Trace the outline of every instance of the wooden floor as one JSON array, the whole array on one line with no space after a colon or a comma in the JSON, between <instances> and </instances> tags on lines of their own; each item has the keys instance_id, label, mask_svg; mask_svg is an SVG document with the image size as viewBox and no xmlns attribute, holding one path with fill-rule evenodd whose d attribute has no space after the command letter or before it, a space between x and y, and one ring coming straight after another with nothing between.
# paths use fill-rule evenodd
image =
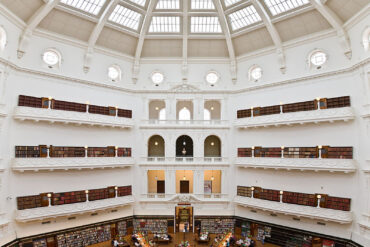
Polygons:
<instances>
[{"instance_id":1,"label":"wooden floor","mask_svg":"<svg viewBox=\"0 0 370 247\"><path fill-rule=\"evenodd\" d=\"M194 239L194 234L192 233L185 233L185 234L181 232L182 233L170 234L173 236L173 240L170 244L156 245L158 247L174 247L181 243L183 241L189 241L191 247L209 247L213 241L215 235L211 234L210 235L211 240L210 240L209 244L198 244ZM256 243L255 247L280 247L277 245L270 244L266 242L263 246L260 241L255 241ZM90 247L110 247L111 245L111 241L107 241L109 242L98 243L100 244L91 245ZM130 245L133 246L135 245Z\"/></svg>"}]
</instances>

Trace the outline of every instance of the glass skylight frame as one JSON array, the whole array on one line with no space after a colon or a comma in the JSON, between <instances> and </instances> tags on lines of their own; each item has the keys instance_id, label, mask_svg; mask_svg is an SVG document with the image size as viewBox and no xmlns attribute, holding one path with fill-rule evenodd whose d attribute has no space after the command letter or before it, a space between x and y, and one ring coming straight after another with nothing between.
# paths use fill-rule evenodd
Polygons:
<instances>
[{"instance_id":1,"label":"glass skylight frame","mask_svg":"<svg viewBox=\"0 0 370 247\"><path fill-rule=\"evenodd\" d=\"M309 5L309 0L263 0L263 4L265 5L269 12L272 17L274 17L286 14Z\"/></svg>"},{"instance_id":2,"label":"glass skylight frame","mask_svg":"<svg viewBox=\"0 0 370 247\"><path fill-rule=\"evenodd\" d=\"M108 1L109 0L61 0L59 3L63 5L74 9L90 15L97 16L99 15L101 11Z\"/></svg>"},{"instance_id":3,"label":"glass skylight frame","mask_svg":"<svg viewBox=\"0 0 370 247\"><path fill-rule=\"evenodd\" d=\"M173 33L176 34L180 34L182 31L182 19L180 16L176 15L154 15L151 20L148 31L149 34L164 34L162 33L169 34Z\"/></svg>"},{"instance_id":4,"label":"glass skylight frame","mask_svg":"<svg viewBox=\"0 0 370 247\"><path fill-rule=\"evenodd\" d=\"M129 3L132 3L141 7L146 7L147 5L148 0L129 0Z\"/></svg>"},{"instance_id":5,"label":"glass skylight frame","mask_svg":"<svg viewBox=\"0 0 370 247\"><path fill-rule=\"evenodd\" d=\"M108 20L110 22L118 25L135 31L139 31L139 27L140 27L142 23L143 15L140 13L132 9L122 5L118 4L113 11L109 17Z\"/></svg>"},{"instance_id":6,"label":"glass skylight frame","mask_svg":"<svg viewBox=\"0 0 370 247\"><path fill-rule=\"evenodd\" d=\"M198 15L196 16L190 16L190 20L189 21L190 25L189 29L191 34L221 34L223 31L221 26L220 21L218 16L206 15Z\"/></svg>"},{"instance_id":7,"label":"glass skylight frame","mask_svg":"<svg viewBox=\"0 0 370 247\"><path fill-rule=\"evenodd\" d=\"M190 0L190 9L193 10L199 11L200 10L216 10L216 8L213 2L213 0Z\"/></svg>"},{"instance_id":8,"label":"glass skylight frame","mask_svg":"<svg viewBox=\"0 0 370 247\"><path fill-rule=\"evenodd\" d=\"M243 0L223 0L223 3L226 8L230 8L229 7L239 3Z\"/></svg>"},{"instance_id":9,"label":"glass skylight frame","mask_svg":"<svg viewBox=\"0 0 370 247\"><path fill-rule=\"evenodd\" d=\"M231 27L232 31L236 31L243 28L253 25L253 24L261 22L262 20L260 16L257 11L253 5L249 5L245 7L244 7L233 12L228 15L228 20Z\"/></svg>"},{"instance_id":10,"label":"glass skylight frame","mask_svg":"<svg viewBox=\"0 0 370 247\"><path fill-rule=\"evenodd\" d=\"M178 0L158 0L156 7L155 5L155 10L160 10L158 11L167 10L178 10L182 9L182 1Z\"/></svg>"}]
</instances>

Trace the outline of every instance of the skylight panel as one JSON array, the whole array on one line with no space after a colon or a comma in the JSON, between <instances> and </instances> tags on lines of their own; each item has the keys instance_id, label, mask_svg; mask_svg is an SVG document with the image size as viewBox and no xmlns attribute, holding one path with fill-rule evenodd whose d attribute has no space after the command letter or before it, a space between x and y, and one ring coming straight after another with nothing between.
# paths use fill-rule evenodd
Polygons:
<instances>
[{"instance_id":1,"label":"skylight panel","mask_svg":"<svg viewBox=\"0 0 370 247\"><path fill-rule=\"evenodd\" d=\"M262 20L261 19L253 5L251 5L247 7L232 13L229 16L230 22L233 30L236 30L247 26L257 22Z\"/></svg>"},{"instance_id":2,"label":"skylight panel","mask_svg":"<svg viewBox=\"0 0 370 247\"><path fill-rule=\"evenodd\" d=\"M106 1L107 0L61 0L61 3L65 4L72 7L83 11L94 15L97 15Z\"/></svg>"},{"instance_id":3,"label":"skylight panel","mask_svg":"<svg viewBox=\"0 0 370 247\"><path fill-rule=\"evenodd\" d=\"M220 33L222 32L218 17L214 17L208 16L209 17L203 16L205 17L191 17L191 32L194 33Z\"/></svg>"},{"instance_id":4,"label":"skylight panel","mask_svg":"<svg viewBox=\"0 0 370 247\"><path fill-rule=\"evenodd\" d=\"M264 0L265 3L269 9L272 14L273 15L277 15L281 13L283 13L301 6L309 3L309 0Z\"/></svg>"},{"instance_id":5,"label":"skylight panel","mask_svg":"<svg viewBox=\"0 0 370 247\"><path fill-rule=\"evenodd\" d=\"M224 0L225 6L227 7L236 3L240 2L242 0Z\"/></svg>"},{"instance_id":6,"label":"skylight panel","mask_svg":"<svg viewBox=\"0 0 370 247\"><path fill-rule=\"evenodd\" d=\"M213 0L192 0L191 3L191 9L215 9L215 7L213 3Z\"/></svg>"},{"instance_id":7,"label":"skylight panel","mask_svg":"<svg viewBox=\"0 0 370 247\"><path fill-rule=\"evenodd\" d=\"M152 16L152 21L149 28L149 32L154 33L176 33L180 32L180 17L178 16Z\"/></svg>"},{"instance_id":8,"label":"skylight panel","mask_svg":"<svg viewBox=\"0 0 370 247\"><path fill-rule=\"evenodd\" d=\"M126 27L136 30L138 30L139 25L141 16L142 15L130 9L124 7L120 5L117 5L112 13L109 18L109 21L111 21Z\"/></svg>"},{"instance_id":9,"label":"skylight panel","mask_svg":"<svg viewBox=\"0 0 370 247\"><path fill-rule=\"evenodd\" d=\"M179 0L159 0L157 4L156 9L180 9L180 4Z\"/></svg>"},{"instance_id":10,"label":"skylight panel","mask_svg":"<svg viewBox=\"0 0 370 247\"><path fill-rule=\"evenodd\" d=\"M146 0L128 0L136 4L144 7L146 3Z\"/></svg>"}]
</instances>

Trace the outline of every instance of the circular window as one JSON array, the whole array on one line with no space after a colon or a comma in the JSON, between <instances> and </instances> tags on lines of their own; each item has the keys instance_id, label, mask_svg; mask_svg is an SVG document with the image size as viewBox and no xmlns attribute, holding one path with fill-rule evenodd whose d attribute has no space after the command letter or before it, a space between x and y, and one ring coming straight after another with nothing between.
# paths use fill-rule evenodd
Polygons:
<instances>
[{"instance_id":1,"label":"circular window","mask_svg":"<svg viewBox=\"0 0 370 247\"><path fill-rule=\"evenodd\" d=\"M58 53L52 50L47 50L49 51L45 51L43 55L43 60L47 65L52 66L56 65L59 62L60 58Z\"/></svg>"},{"instance_id":2,"label":"circular window","mask_svg":"<svg viewBox=\"0 0 370 247\"><path fill-rule=\"evenodd\" d=\"M111 80L116 81L120 79L121 75L121 71L119 67L117 66L110 66L108 69L108 76Z\"/></svg>"},{"instance_id":3,"label":"circular window","mask_svg":"<svg viewBox=\"0 0 370 247\"><path fill-rule=\"evenodd\" d=\"M262 76L262 68L258 66L254 66L256 67L252 67L250 71L250 79L255 81L259 80Z\"/></svg>"},{"instance_id":4,"label":"circular window","mask_svg":"<svg viewBox=\"0 0 370 247\"><path fill-rule=\"evenodd\" d=\"M206 77L206 81L210 84L213 85L217 83L219 79L219 75L215 72L212 71L212 72L207 73Z\"/></svg>"},{"instance_id":5,"label":"circular window","mask_svg":"<svg viewBox=\"0 0 370 247\"><path fill-rule=\"evenodd\" d=\"M151 77L153 83L158 84L162 83L164 80L164 75L160 72L154 72Z\"/></svg>"},{"instance_id":6,"label":"circular window","mask_svg":"<svg viewBox=\"0 0 370 247\"><path fill-rule=\"evenodd\" d=\"M320 51L317 51L313 53L312 54L310 58L310 62L314 65L317 66L320 66L324 64L327 60L327 56L324 52Z\"/></svg>"}]
</instances>

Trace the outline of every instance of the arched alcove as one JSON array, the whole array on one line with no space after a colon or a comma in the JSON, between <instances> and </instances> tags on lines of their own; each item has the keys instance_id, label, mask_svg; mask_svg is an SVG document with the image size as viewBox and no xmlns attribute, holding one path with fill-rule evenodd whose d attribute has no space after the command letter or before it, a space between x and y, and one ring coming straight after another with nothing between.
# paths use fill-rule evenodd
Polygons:
<instances>
[{"instance_id":1,"label":"arched alcove","mask_svg":"<svg viewBox=\"0 0 370 247\"><path fill-rule=\"evenodd\" d=\"M221 104L219 101L215 100L206 100L204 104L204 109L205 111L208 110L210 114L210 119L203 118L205 119L203 120L217 120L221 119ZM206 116L206 114L203 115Z\"/></svg>"},{"instance_id":2,"label":"arched alcove","mask_svg":"<svg viewBox=\"0 0 370 247\"><path fill-rule=\"evenodd\" d=\"M206 138L204 142L204 157L221 157L221 141L218 136L212 135Z\"/></svg>"},{"instance_id":3,"label":"arched alcove","mask_svg":"<svg viewBox=\"0 0 370 247\"><path fill-rule=\"evenodd\" d=\"M149 119L162 120L166 120L164 119L161 119L161 117L163 118L163 112L162 110L164 109L164 117L165 115L165 108L166 106L165 101L161 100L151 100L149 104ZM162 115L161 114L162 111Z\"/></svg>"},{"instance_id":4,"label":"arched alcove","mask_svg":"<svg viewBox=\"0 0 370 247\"><path fill-rule=\"evenodd\" d=\"M184 121L193 119L193 102L191 101L178 101L176 107L177 119L180 120L184 120Z\"/></svg>"},{"instance_id":5,"label":"arched alcove","mask_svg":"<svg viewBox=\"0 0 370 247\"><path fill-rule=\"evenodd\" d=\"M192 157L193 155L193 142L192 138L186 135L183 135L179 137L178 138L176 141L176 156L179 157Z\"/></svg>"},{"instance_id":6,"label":"arched alcove","mask_svg":"<svg viewBox=\"0 0 370 247\"><path fill-rule=\"evenodd\" d=\"M157 135L153 135L155 136L150 137L148 141L148 157L164 157L165 155L165 143L164 139L161 136Z\"/></svg>"}]
</instances>

